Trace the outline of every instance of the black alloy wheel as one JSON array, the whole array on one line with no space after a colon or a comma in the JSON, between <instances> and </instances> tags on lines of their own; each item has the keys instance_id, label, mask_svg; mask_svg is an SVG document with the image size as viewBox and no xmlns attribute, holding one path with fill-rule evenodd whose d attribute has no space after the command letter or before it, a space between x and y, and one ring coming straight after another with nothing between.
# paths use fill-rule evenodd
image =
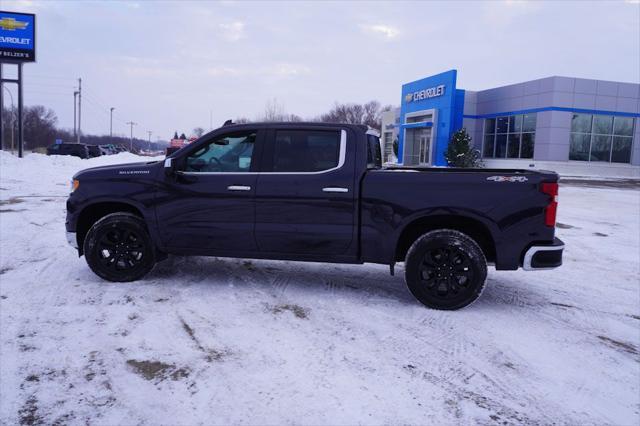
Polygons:
<instances>
[{"instance_id":1,"label":"black alloy wheel","mask_svg":"<svg viewBox=\"0 0 640 426\"><path fill-rule=\"evenodd\" d=\"M128 213L113 213L102 218L93 225L87 234L83 247L86 260L90 268L99 276L110 281L123 282L137 280L149 272L155 264L155 250L143 220L138 216Z\"/></svg>"},{"instance_id":2,"label":"black alloy wheel","mask_svg":"<svg viewBox=\"0 0 640 426\"><path fill-rule=\"evenodd\" d=\"M462 308L476 300L483 290L487 274L486 260L482 251L476 242L465 234L458 231L445 229L428 232L416 240L407 253L405 264L405 279L412 294L421 302L430 308L450 310Z\"/></svg>"},{"instance_id":3,"label":"black alloy wheel","mask_svg":"<svg viewBox=\"0 0 640 426\"><path fill-rule=\"evenodd\" d=\"M142 262L144 255L144 248L139 236L135 232L128 229L115 227L104 233L98 243L98 256L99 260L104 267L119 270L134 269Z\"/></svg>"}]
</instances>

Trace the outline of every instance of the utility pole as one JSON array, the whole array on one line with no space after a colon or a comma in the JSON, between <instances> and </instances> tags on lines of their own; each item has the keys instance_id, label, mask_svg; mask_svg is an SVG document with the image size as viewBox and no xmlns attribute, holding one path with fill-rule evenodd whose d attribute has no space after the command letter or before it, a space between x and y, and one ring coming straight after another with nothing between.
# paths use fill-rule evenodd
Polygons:
<instances>
[{"instance_id":1,"label":"utility pole","mask_svg":"<svg viewBox=\"0 0 640 426\"><path fill-rule=\"evenodd\" d=\"M74 91L74 119L73 117L74 124L74 128L73 126L74 132L74 138L77 138L77 125L76 121L77 113L77 96L79 92L78 91Z\"/></svg>"},{"instance_id":2,"label":"utility pole","mask_svg":"<svg viewBox=\"0 0 640 426\"><path fill-rule=\"evenodd\" d=\"M78 88L78 124L77 139L77 143L80 143L81 137L81 78L78 78L79 85Z\"/></svg>"},{"instance_id":3,"label":"utility pole","mask_svg":"<svg viewBox=\"0 0 640 426\"><path fill-rule=\"evenodd\" d=\"M147 131L148 135L148 149L149 153L151 151L150 147L151 141L151 136L153 132L151 131Z\"/></svg>"},{"instance_id":4,"label":"utility pole","mask_svg":"<svg viewBox=\"0 0 640 426\"><path fill-rule=\"evenodd\" d=\"M110 110L110 142L113 143L112 122L113 120L113 112L115 108L113 107L111 107Z\"/></svg>"},{"instance_id":5,"label":"utility pole","mask_svg":"<svg viewBox=\"0 0 640 426\"><path fill-rule=\"evenodd\" d=\"M129 125L130 125L130 152L133 152L133 126L138 124L130 120L130 122L125 123Z\"/></svg>"}]
</instances>

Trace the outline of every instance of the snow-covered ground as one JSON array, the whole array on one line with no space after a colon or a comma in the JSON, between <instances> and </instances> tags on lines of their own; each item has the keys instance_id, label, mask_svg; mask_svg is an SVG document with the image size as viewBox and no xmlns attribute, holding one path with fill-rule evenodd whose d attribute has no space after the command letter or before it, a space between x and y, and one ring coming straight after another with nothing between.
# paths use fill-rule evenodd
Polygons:
<instances>
[{"instance_id":1,"label":"snow-covered ground","mask_svg":"<svg viewBox=\"0 0 640 426\"><path fill-rule=\"evenodd\" d=\"M32 154L21 160L0 151L0 424L121 424L460 424L489 423L638 425L640 421L640 194L639 190L561 185L558 236L566 241L565 266L552 272L490 272L487 288L479 302L458 312L438 312L421 307L404 287L401 266L393 278L383 265L358 266L210 258L168 258L142 282L119 284L105 282L95 276L67 244L64 235L65 200L73 172L89 166L146 159L125 154L88 160Z\"/></svg>"}]
</instances>

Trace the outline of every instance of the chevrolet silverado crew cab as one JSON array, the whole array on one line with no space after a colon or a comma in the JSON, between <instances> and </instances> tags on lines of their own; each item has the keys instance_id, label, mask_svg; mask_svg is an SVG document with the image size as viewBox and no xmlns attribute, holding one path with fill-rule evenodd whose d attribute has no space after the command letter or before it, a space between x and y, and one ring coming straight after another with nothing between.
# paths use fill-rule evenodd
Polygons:
<instances>
[{"instance_id":1,"label":"chevrolet silverado crew cab","mask_svg":"<svg viewBox=\"0 0 640 426\"><path fill-rule=\"evenodd\" d=\"M169 254L363 264L369 263L388 264L393 274L395 262L404 262L405 281L415 297L429 308L458 309L477 299L485 285L488 263L498 270L528 270L556 268L562 264L563 243L554 236L559 176L552 172L522 170L382 167L379 138L360 125L305 123L228 124L205 135L161 161L99 167L81 171L73 177L72 190L67 202L66 237L97 275L108 281L133 281L141 278Z\"/></svg>"}]
</instances>

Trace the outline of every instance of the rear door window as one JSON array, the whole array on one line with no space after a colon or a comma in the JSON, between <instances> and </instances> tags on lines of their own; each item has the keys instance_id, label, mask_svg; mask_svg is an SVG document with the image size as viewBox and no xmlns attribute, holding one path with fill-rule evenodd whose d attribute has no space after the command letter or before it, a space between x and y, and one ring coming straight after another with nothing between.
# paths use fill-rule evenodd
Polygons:
<instances>
[{"instance_id":1,"label":"rear door window","mask_svg":"<svg viewBox=\"0 0 640 426\"><path fill-rule=\"evenodd\" d=\"M339 165L341 134L339 130L277 130L275 134L272 172L283 172L304 173L325 171L335 168Z\"/></svg>"}]
</instances>

